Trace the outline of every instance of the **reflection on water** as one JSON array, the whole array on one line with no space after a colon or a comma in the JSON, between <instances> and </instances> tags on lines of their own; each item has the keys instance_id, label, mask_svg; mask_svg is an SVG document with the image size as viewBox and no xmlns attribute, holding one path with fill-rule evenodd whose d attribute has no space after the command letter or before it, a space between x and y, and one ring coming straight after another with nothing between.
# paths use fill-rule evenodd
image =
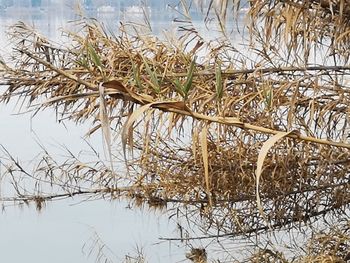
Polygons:
<instances>
[{"instance_id":1,"label":"reflection on water","mask_svg":"<svg viewBox=\"0 0 350 263\"><path fill-rule=\"evenodd\" d=\"M259 149L259 140L264 141L266 136L255 135L246 130L244 125L235 119L232 125L239 124L238 131L232 126L233 130L225 129L221 129L221 123L216 127L211 127L212 140L208 140L208 132L209 128L204 127L200 133L201 141L200 145L194 140L193 147L187 147L180 144L172 148L172 144L179 144L171 138L169 143L166 142L171 135L162 131L165 126L161 126L165 122L158 122L159 119L157 115L150 115L144 120L147 124L149 119L154 119L155 122L143 128L133 130L135 149L142 149L138 142L147 142L145 158L141 154L139 163L136 156L131 163L136 164L131 178L136 178L136 187L132 186L132 189L127 189L128 197L135 198L135 203L140 205L146 201L150 207L164 208L167 199L172 201L187 204L193 201L187 196L193 196L195 204L192 209L185 208L182 216L188 219L189 229L192 230L192 225L200 222L199 224L206 236L199 237L204 239L208 235L212 238L218 238L219 234L223 238L233 235L236 237L241 235L267 231L272 228L280 228L286 225L295 224L300 226L301 221L306 222L312 217L322 215L327 212L328 206L334 207L332 199L332 195L339 194L325 191L325 200L331 200L325 204L321 203L314 204L314 200L319 200L323 199L322 194L315 193L317 188L313 188L319 181L323 184L322 180L318 180L318 175L322 176L323 171L321 170L315 174L316 181L309 180L308 173L309 169L318 170L313 168L317 166L313 160L317 160L321 162L319 158L313 158L319 154L307 146L311 157L310 161L311 168L307 165L298 167L295 173L295 167L294 160L300 160L300 152L304 152L304 145L290 152L287 145L280 147L276 155L283 156L288 162L282 161L282 166L272 158L272 165L267 167L277 167L275 168L269 168L274 171L273 179L278 179L271 189L271 181L266 179L264 183L259 184L260 173L256 171L256 180L254 180L254 173L256 169L256 152L264 152L265 143L263 146L263 150ZM227 97L235 97L241 103L245 103L240 105L229 102L226 104L219 103L222 98L223 90L221 70L221 62L209 64L211 71L201 71L194 77L198 80L202 78L206 79L210 85L206 85L206 82L198 83L200 100L186 101L192 94L189 93L189 88L197 81L192 81L194 66L195 64L188 59L187 54L183 54L179 49L174 48L175 52L162 52L162 48L157 41L152 38L140 36L136 39L139 43L140 53L135 54L136 60L130 56L139 51L134 39L120 37L116 46L114 42L102 32L99 27L94 28L90 25L86 28L89 30L87 36L77 40L73 39L73 43L78 43L75 49L79 52L73 52L48 46L46 41L38 41L36 35L33 37L18 38L19 43L24 43L19 49L19 54L25 54L41 63L28 64L27 60L18 62L18 67L22 71L7 71L11 83L15 83L12 87L13 93L17 92L16 86L24 86L25 88L31 85L33 78L36 84L41 83L34 92L40 91L46 92L49 87L54 87L54 96L57 96L57 91L63 91L58 94L72 94L71 87L75 87L74 92L79 92L81 80L93 80L94 84L89 85L86 83L82 85L88 87L93 91L98 90L98 80L102 79L101 76L112 76L117 79L124 76L123 84L117 80L104 82L105 85L131 97L130 101L142 104L149 103L148 108L153 101L146 96L141 99L135 94L139 91L144 89L141 83L141 78L146 76L147 86L153 88L155 96L159 99L163 91L160 87L165 87L167 92L172 95L175 89L179 95L177 98L183 97L185 102L193 103L193 112L197 111L197 105L203 106L205 114L203 120L210 120L207 116L212 116L214 107L215 115L220 114L230 108L232 113L224 116L235 116L237 111L242 112L247 103L241 100L247 98L253 94L252 99L248 99L250 106L246 109L244 114L239 113L239 117L246 122L250 124L251 120L251 112L258 110L258 116L263 117L259 125L264 126L266 122L264 117L267 108L270 112L271 96L274 86L269 85L276 82L282 83L284 88L288 89L284 95L287 98L281 101L282 112L277 108L277 116L282 114L287 117L284 101L288 101L289 95L289 86L285 86L285 81L289 82L290 78L287 74L282 82L275 75L275 69L274 61L283 61L282 56L278 55L276 59L270 59L267 65L273 65L273 70L267 67L268 70L249 70L225 72L226 78L228 85L224 89L230 92ZM133 5L121 7L117 8L111 5L102 5L97 8L90 8L85 12L88 12L88 16L94 16L105 23L107 27L113 28L117 21L124 21L131 17L141 24L144 22L147 26L147 21L143 21L142 16L143 12L149 17L150 24L157 28L161 25L160 21L166 21L166 18L171 12L166 11L167 16L148 6L143 9ZM82 169L81 162L77 161L69 177L70 180L66 190L71 197L74 193L81 194L80 189L84 188L85 183L91 183L101 179L101 185L107 189L107 191L119 194L122 190L115 191L114 186L108 187L110 180L105 176L104 169L94 165L93 174L97 176L86 176L90 173ZM199 133L194 134L186 130L187 125L182 121L180 128L172 123L181 122L181 118L171 123L171 129L177 129L178 134L182 133L184 136L179 141L185 144L188 137L199 138ZM117 110L113 100L115 93L109 93L110 99L106 101L112 110L116 110L116 114L111 113L112 116L125 116L125 109L132 105L123 104ZM91 96L93 103L89 100L87 106L83 109L91 116L90 105L102 105L101 94L94 93L90 93L86 96ZM216 50L210 48L207 56L211 59L211 55L215 56L214 59L220 58L220 52L225 52L230 63L233 59L230 52L234 49L229 46L230 49L222 49L216 53L211 51ZM178 100L174 102L157 103L157 106L174 105L174 109L187 110L186 115L190 114L185 105ZM267 205L265 218L261 204L259 200L259 186L263 189L267 189L265 201ZM118 235L115 234L111 244L125 243L127 240L125 232L118 230ZM41 69L43 65L65 76L65 78L59 78L51 71L43 71L30 75L32 68L36 68ZM69 72L74 72L74 78L62 73L58 70L55 70L56 64L60 66L63 70L70 69ZM263 74L272 75L271 80L260 82L256 72ZM198 33L190 28L194 25L184 18L183 24L187 25L187 31L194 35ZM205 251L198 246L193 249L192 254L197 253L202 257L206 257ZM241 66L233 65L237 68L242 68L246 69L247 62L245 58L250 55L248 52L242 60L236 59L241 62ZM35 23L37 23L44 33L49 34L47 28L41 24L40 18L36 18ZM34 12L45 13L45 9L30 7L25 7ZM66 16L60 15L60 23L65 24L72 11ZM158 82L158 72L164 72L162 81L164 85L160 86ZM73 108L74 116L85 116L78 108ZM38 196L34 196L31 200L37 201L37 206L41 207L42 201ZM146 239L145 231L139 230L141 243ZM166 72L178 72L179 67L183 69L182 75L168 74ZM270 91L261 97L261 90L265 90L267 82ZM188 232L184 231L181 225L178 225L182 236L188 236ZM65 105L71 105L71 97L63 96L66 100ZM157 134L154 138L151 132L145 132L146 130L154 132L153 127L158 128ZM55 170L48 164L52 163L46 157L45 166L50 166L49 171ZM51 180L47 183L52 183L56 173L48 173ZM59 188L61 187L62 173L58 173ZM176 211L173 215L181 215L182 211L175 206ZM134 111L135 114L131 115L128 122L135 117L136 113L140 114L140 111ZM282 118L278 121L283 124L287 123L287 119ZM262 162L259 153L258 160L258 166L263 163L265 156ZM301 120L305 120L305 114L301 111L300 116ZM149 214L139 216L140 222L144 222L144 217ZM236 87L242 85L242 92L237 92ZM74 143L68 149L74 148L81 149ZM209 168L212 169L214 176L209 177ZM186 75L187 80L185 84L180 84ZM82 183L83 187L79 186L79 178L83 178ZM109 173L111 179L117 178L113 173ZM78 181L76 185L71 186L70 181ZM158 64L156 67L154 61L149 61L155 57ZM216 122L226 122L221 118L217 118ZM207 90L206 95L202 97L202 90ZM137 164L138 162L142 169L140 174ZM188 67L191 62L188 74L184 69ZM211 203L212 201L218 204L212 208ZM197 43L201 46L203 42L201 38ZM306 86L312 90L312 95L314 91L313 86ZM135 230L138 222L131 225ZM253 153L252 156L246 155L247 151ZM148 228L153 233L154 225ZM177 51L181 54L178 57L174 55ZM222 43L217 43L224 47L227 42ZM76 176L75 170L77 170L81 176ZM57 42L62 41L57 34ZM221 143L221 138L229 138ZM261 67L260 65L254 63L254 67ZM98 109L98 107L91 107L93 111ZM162 134L164 134L167 138L162 140ZM192 88L191 93L196 91L198 89ZM301 208L305 208L305 212L300 212ZM16 27L22 32L23 27ZM104 50L97 54L96 50ZM168 59L176 57L172 62ZM151 62L153 65L153 72L150 66ZM106 224L108 228L114 224ZM250 142L255 145L253 147L247 142ZM60 59L53 64L57 57ZM233 160L227 163L226 164L225 160ZM218 134L217 141L214 134ZM15 141L14 145L18 145L18 141ZM261 205L261 212L257 209ZM215 34L211 34L210 37L215 37ZM212 181L213 188L209 187ZM260 241L256 240L256 244L261 243ZM126 252L117 252L122 255ZM256 132L262 130L255 128ZM54 131L51 135L56 137ZM126 217L134 215L129 213ZM203 109L198 109L201 114ZM36 171L41 171L40 166ZM269 174L269 169L264 171ZM29 30L24 33L32 33ZM182 61L176 59L178 58L184 59ZM40 77L40 83L38 80L38 74ZM47 128L45 132L51 132ZM66 171L66 169L62 169L58 171ZM103 189L103 195L107 192ZM121 210L122 215L126 211ZM257 83L262 86L258 88ZM61 214L65 215L68 213L64 212ZM186 35L190 38L193 35ZM103 212L98 214L106 215ZM266 225L270 220L271 224ZM265 42L262 47L266 47ZM270 42L266 44L270 47ZM8 137L13 137L10 133ZM333 162L329 164L333 167ZM347 180L342 176L342 180ZM336 182L332 178L331 182ZM79 192L74 191L79 188ZM152 251L150 255L155 255ZM190 253L188 257L193 257ZM283 70L279 67L278 71ZM26 185L22 188L27 189ZM6 9L7 12L12 9ZM147 33L146 30L141 33ZM202 152L202 155L196 154ZM220 199L223 194L224 198ZM55 28L52 32L56 32ZM313 77L309 79L313 81ZM332 151L329 155L333 155ZM326 186L328 188L328 180ZM321 189L325 189L323 185ZM98 191L94 190L94 194ZM230 107L235 104L235 107ZM152 82L148 81L150 78ZM142 184L144 180L145 185ZM46 121L41 119L42 122ZM309 188L310 185L314 186Z\"/></svg>"},{"instance_id":2,"label":"reflection on water","mask_svg":"<svg viewBox=\"0 0 350 263\"><path fill-rule=\"evenodd\" d=\"M106 201L88 202L71 207L72 202L78 202L82 200L74 200L69 202L54 203L44 210L42 215L37 215L31 210L25 210L19 214L17 210L8 209L7 216L2 223L7 224L7 231L0 239L0 244L5 243L11 232L15 231L16 235L12 235L13 241L3 246L7 248L8 254L2 255L3 260L8 258L25 244L20 242L19 247L14 245L19 240L29 240L34 228L36 242L27 247L26 254L26 261L47 262L88 262L80 253L80 246L85 242L92 226L116 255L116 262L120 262L126 254L134 251L136 246L145 247L147 258L152 262L177 262L185 259L185 252L181 249L174 248L168 249L169 244L165 243L155 246L151 244L158 242L158 237L175 235L172 231L176 227L166 221L167 215L159 219L157 215L124 209L127 204L120 202L111 204ZM82 14L87 17L93 17L104 23L108 30L115 32L120 22L126 22L130 20L140 24L145 24L144 13L148 18L154 34L158 34L164 30L170 30L173 19L186 20L177 6L178 1L148 1L149 5L142 8L138 5L139 1L80 1L81 11L70 1L36 1L1 1L1 50L4 56L11 46L11 42L5 42L5 32L6 27L19 21L23 21L32 25L43 34L61 44L61 33L58 28L71 28L69 21L73 21L79 18L78 13ZM48 141L55 152L58 143L68 145L69 151L78 152L87 146L76 142L88 131L90 127L78 127L66 122L67 128L55 123L55 116L49 112L44 112L37 116L31 121L27 115L20 117L11 116L11 110L2 106L0 113L0 120L7 123L6 131L0 129L0 139L6 137L6 147L11 149L12 153L22 159L24 154L26 160L34 158L39 149L33 138L37 136L46 145ZM197 0L197 5L193 5L189 10L194 23L198 30L207 30L202 23L203 15L197 12L201 5ZM90 139L94 146L102 152L100 134ZM67 252L48 260L49 255L54 254L57 250ZM47 252L38 257L37 245ZM55 242L45 242L48 236L55 237ZM24 260L21 255L16 254L16 261L20 262ZM215 37L216 32L210 32L209 38ZM25 226L19 229L18 224ZM94 262L94 258L90 258L90 262ZM196 245L201 246L200 242Z\"/></svg>"},{"instance_id":3,"label":"reflection on water","mask_svg":"<svg viewBox=\"0 0 350 263\"><path fill-rule=\"evenodd\" d=\"M145 248L147 258L152 262L177 262L185 259L185 253L182 249L170 248L169 244L155 245L159 236L171 235L174 228L166 219L158 219L157 215L126 209L127 204L120 202L111 204L107 201L89 202L78 204L81 200L73 200L50 204L41 214L37 214L32 206L28 209L8 208L0 219L1 230L0 245L3 248L1 258L3 262L71 262L96 262L94 257L87 258L80 252L84 242L88 242L92 234L91 227L98 233L106 244L115 254L115 262L121 262L124 255L135 252L137 246ZM56 123L54 114L47 112L41 113L32 120L29 115L11 115L20 109L14 103L6 106L0 105L0 122L2 127L6 123L6 128L0 129L0 143L10 150L12 154L22 160L29 160L34 158L41 150L36 141L36 136L53 152L57 151L57 145L68 145L71 151L78 152L87 146L80 139L90 127L77 127L73 124L66 122L66 127ZM23 21L32 25L42 33L59 42L61 36L60 27L70 28L69 21L77 19L77 9L72 8L72 1L0 1L0 20L1 24L0 37L0 54L6 58L11 47L11 42L7 37L5 32L7 27L19 21ZM131 18L142 19L141 10L136 7L137 1L84 1L85 14L89 17L95 17L106 24L110 30L116 29L120 21L125 21ZM150 1L152 9L146 9L152 22L152 26L156 32L169 27L169 21L176 16L176 12L170 8L166 8L165 1ZM101 145L101 139L98 135L90 139L97 149Z\"/></svg>"}]
</instances>

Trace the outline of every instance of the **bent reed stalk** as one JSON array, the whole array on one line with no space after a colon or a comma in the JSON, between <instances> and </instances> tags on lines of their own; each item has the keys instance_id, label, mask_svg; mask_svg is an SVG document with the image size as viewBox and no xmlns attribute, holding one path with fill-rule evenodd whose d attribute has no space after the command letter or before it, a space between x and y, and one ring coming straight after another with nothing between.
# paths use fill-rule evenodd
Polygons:
<instances>
[{"instance_id":1,"label":"bent reed stalk","mask_svg":"<svg viewBox=\"0 0 350 263\"><path fill-rule=\"evenodd\" d=\"M10 34L14 43L13 60L2 69L1 84L7 87L0 98L5 103L16 98L28 102L29 108L40 110L53 107L61 119L79 122L93 121L95 127L88 131L89 136L99 129L113 129L113 135L121 135L110 146L115 157L121 151L120 162L128 166L128 175L124 176L122 170L112 171L100 162L96 167L82 166L76 159L69 166L42 162L33 177L42 182L53 169L55 175L50 179L62 184L59 171L70 171L65 179L70 182L76 179L76 185L65 184L57 195L42 195L43 200L69 196L69 193L105 196L109 194L113 198L124 197L138 205L145 203L163 209L171 204L185 207L184 217L195 217L210 238L259 234L274 230L295 228L329 218L340 220L347 216L350 197L349 191L350 145L348 140L350 103L347 37L349 16L344 4L349 1L249 1L248 23L249 41L242 40L243 48L238 48L229 38L224 26L218 40L205 41L188 18L179 26L182 31L179 42L169 42L153 36L129 33L127 25L121 25L119 36L112 36L96 21L83 20L78 22L80 33L66 33L70 46L57 46L21 22L13 26ZM219 12L208 12L206 17L215 16L221 26L231 5L224 0ZM109 119L109 128L101 119L101 83L104 87L103 108ZM261 148L267 149L260 174L256 175ZM265 144L271 136L283 132L287 135L269 145ZM14 179L16 172L23 173L18 163L14 162L15 169L7 169ZM24 195L17 200L34 200L32 196ZM315 54L323 54L321 66ZM234 8L239 8L239 1L234 1ZM323 16L323 21L310 19ZM345 256L334 253L334 258ZM123 149L116 144L121 141ZM331 21L333 26L324 26Z\"/></svg>"}]
</instances>

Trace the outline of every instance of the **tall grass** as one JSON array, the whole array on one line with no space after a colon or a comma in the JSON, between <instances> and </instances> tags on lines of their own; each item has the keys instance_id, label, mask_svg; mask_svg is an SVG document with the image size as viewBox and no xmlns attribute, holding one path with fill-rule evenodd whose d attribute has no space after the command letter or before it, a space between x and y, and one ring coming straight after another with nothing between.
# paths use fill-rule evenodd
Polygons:
<instances>
[{"instance_id":1,"label":"tall grass","mask_svg":"<svg viewBox=\"0 0 350 263\"><path fill-rule=\"evenodd\" d=\"M241 42L249 57L233 44L227 31L228 16L231 11L237 13L241 1L221 1L222 5L215 5L212 0L206 16L206 21L216 18L221 32L220 38L206 42L190 20L190 7L182 0L184 19L179 22L180 35L178 43L170 43L153 36L132 35L121 25L119 36L110 36L97 21L82 20L83 31L66 34L72 46L59 47L21 22L13 26L11 32L14 44L13 68L6 65L3 70L1 84L8 85L0 100L5 103L12 99L26 100L36 110L54 108L61 117L80 122L92 120L98 124L89 134L102 128L110 158L113 164L114 151L118 151L112 138L118 135L122 143L123 158L128 168L128 175L111 167L97 166L93 168L61 165L54 169L70 170L72 178L79 178L77 185L85 181L84 172L92 173L94 190L73 190L66 186L61 194L42 196L40 200L52 199L77 194L123 196L138 205L146 203L152 207L164 209L171 203L184 209L183 216L195 224L203 225L204 235L199 237L181 237L167 240L213 239L262 234L283 229L292 230L307 225L312 226L323 220L348 220L350 147L348 140L349 128L349 88L348 41L350 14L345 0L334 1L249 1L248 24L249 40ZM285 262L285 258L269 248L257 251L258 258L271 257L279 262ZM12 160L15 168L8 168L8 173L16 178L14 174L23 172L19 163ZM34 200L32 195L21 195L14 200ZM349 248L349 236L345 236L344 247ZM346 252L335 255L344 259Z\"/></svg>"}]
</instances>

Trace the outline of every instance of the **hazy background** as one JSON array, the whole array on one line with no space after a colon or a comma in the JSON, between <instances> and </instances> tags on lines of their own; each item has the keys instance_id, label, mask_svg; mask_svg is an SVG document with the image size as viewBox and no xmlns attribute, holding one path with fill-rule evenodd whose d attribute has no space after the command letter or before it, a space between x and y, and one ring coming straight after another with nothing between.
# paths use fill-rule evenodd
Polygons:
<instances>
[{"instance_id":1,"label":"hazy background","mask_svg":"<svg viewBox=\"0 0 350 263\"><path fill-rule=\"evenodd\" d=\"M37 263L88 262L95 262L94 254L88 258L89 251L96 232L113 253L114 262L120 262L126 254L136 254L137 247L144 248L145 254L150 262L178 262L185 259L184 250L175 248L166 243L156 245L159 236L174 236L174 225L168 222L167 217L162 217L146 210L139 210L133 211L127 208L127 202L102 200L98 201L84 201L78 198L50 203L39 214L34 206L26 207L7 207L0 215L0 261L8 263L33 262ZM88 148L81 138L88 132L89 125L79 126L66 121L65 126L56 123L54 113L49 111L42 112L32 119L30 113L17 115L21 111L14 101L8 105L0 105L0 143L25 165L30 163L42 150L37 143L38 139L52 154L63 155L65 146L75 153ZM50 38L59 42L61 34L58 28L72 26L67 22L76 19L76 11L74 1L46 0L39 1L31 0L0 0L0 54L7 59L11 44L5 33L9 26L19 21L23 21L33 26ZM95 17L104 22L112 29L116 28L121 18L125 19L136 14L128 14L127 8L139 2L137 1L94 1L80 2L87 16ZM157 23L164 26L164 21L169 20L171 14L155 11L165 9L163 1L152 1L152 23L157 29ZM97 148L101 150L102 140L100 133L88 140ZM98 12L98 8L105 5L112 7L111 12ZM4 172L2 166L0 172Z\"/></svg>"}]
</instances>

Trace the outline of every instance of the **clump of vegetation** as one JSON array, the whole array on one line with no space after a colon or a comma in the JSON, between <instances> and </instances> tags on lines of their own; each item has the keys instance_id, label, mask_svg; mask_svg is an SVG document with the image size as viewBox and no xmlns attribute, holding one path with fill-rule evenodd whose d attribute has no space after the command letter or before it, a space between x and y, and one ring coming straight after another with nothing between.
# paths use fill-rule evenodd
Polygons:
<instances>
[{"instance_id":1,"label":"clump of vegetation","mask_svg":"<svg viewBox=\"0 0 350 263\"><path fill-rule=\"evenodd\" d=\"M348 262L350 259L350 249L349 251L350 243L350 232L349 221L343 222L339 225L330 227L331 228L316 234L313 238L309 240L309 243L307 247L307 256L303 257L299 262Z\"/></svg>"},{"instance_id":2,"label":"clump of vegetation","mask_svg":"<svg viewBox=\"0 0 350 263\"><path fill-rule=\"evenodd\" d=\"M109 165L99 159L94 165L81 163L77 157L58 165L51 157L46 156L33 173L28 173L13 159L8 171L14 181L24 173L43 184L50 183L58 191L48 195L23 193L16 182L18 196L11 199L18 201L40 201L40 209L43 201L77 195L124 197L136 205L146 204L157 209L183 209L176 215L188 218L189 226L198 225L204 236L182 236L166 240L221 239L251 236L318 225L327 220L348 220L350 193L349 189L350 147L348 140L350 103L349 90L348 42L350 31L349 1L250 1L244 6L238 1L223 1L218 5L210 4L206 18L207 24L215 17L219 30L218 39L207 41L200 35L189 17L189 6L182 0L184 19L179 23L178 41L166 41L154 36L137 33L130 34L126 25L122 25L118 36L110 35L99 22L83 19L77 23L78 33L64 32L70 46L58 46L23 23L14 24L10 32L14 45L13 61L3 66L1 82L6 88L0 99L5 103L16 98L26 103L30 109L41 110L54 107L60 119L68 119L78 122L92 121L95 125L87 134L101 130L105 139ZM346 255L333 249L349 250L348 235L345 243L329 232L324 238L313 237L304 260L324 262L329 257L345 260ZM248 20L241 46L230 38L228 23L232 11L234 20L242 7L248 8ZM251 258L268 262L287 262L287 258L268 244ZM323 254L317 253L318 249L331 251ZM126 170L118 168L125 163Z\"/></svg>"}]
</instances>

